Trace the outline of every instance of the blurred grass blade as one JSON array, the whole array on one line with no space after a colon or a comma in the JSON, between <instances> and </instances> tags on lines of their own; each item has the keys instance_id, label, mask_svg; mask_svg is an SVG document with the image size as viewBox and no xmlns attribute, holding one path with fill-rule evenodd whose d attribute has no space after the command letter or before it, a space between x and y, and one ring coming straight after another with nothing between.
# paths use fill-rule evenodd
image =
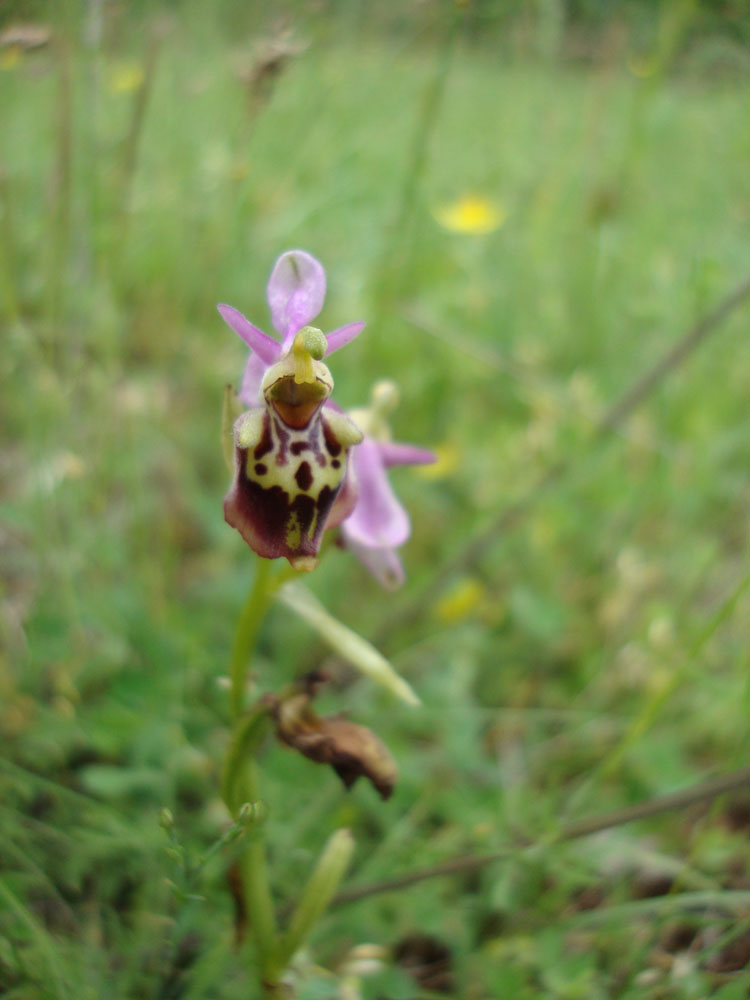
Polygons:
<instances>
[{"instance_id":1,"label":"blurred grass blade","mask_svg":"<svg viewBox=\"0 0 750 1000\"><path fill-rule=\"evenodd\" d=\"M49 319L53 325L57 322L61 313L66 271L68 267L70 247L72 191L73 127L73 76L71 48L67 38L61 38L55 48L57 79L55 137L55 154L50 182L51 197L48 248L49 253L48 300Z\"/></svg>"},{"instance_id":2,"label":"blurred grass blade","mask_svg":"<svg viewBox=\"0 0 750 1000\"><path fill-rule=\"evenodd\" d=\"M640 921L644 919L684 912L695 914L707 911L715 919L717 912L732 914L744 913L750 906L750 892L743 890L728 890L684 892L650 898L629 901L576 914L568 919L574 926L592 927L614 921L622 924L630 920Z\"/></svg>"},{"instance_id":3,"label":"blurred grass blade","mask_svg":"<svg viewBox=\"0 0 750 1000\"><path fill-rule=\"evenodd\" d=\"M13 219L13 198L9 177L2 163L0 163L0 303L8 320L12 325L19 320L18 298L16 288L16 276L14 271L17 254L15 245Z\"/></svg>"},{"instance_id":4,"label":"blurred grass blade","mask_svg":"<svg viewBox=\"0 0 750 1000\"><path fill-rule=\"evenodd\" d=\"M143 67L143 79L135 93L129 127L123 143L122 156L122 197L123 211L127 214L131 210L132 190L138 163L139 153L146 115L153 88L163 35L162 25L153 24Z\"/></svg>"},{"instance_id":5,"label":"blurred grass blade","mask_svg":"<svg viewBox=\"0 0 750 1000\"><path fill-rule=\"evenodd\" d=\"M63 1000L67 1000L70 994L67 989L61 972L53 938L27 907L23 905L7 885L0 881L0 897L8 911L14 913L17 917L27 928L32 939L36 944L40 953L46 960L51 979L49 985L55 996Z\"/></svg>"},{"instance_id":6,"label":"blurred grass blade","mask_svg":"<svg viewBox=\"0 0 750 1000\"><path fill-rule=\"evenodd\" d=\"M388 661L366 640L331 615L303 584L289 582L279 589L278 598L312 627L331 648L362 673L380 684L407 703L413 705L421 704L419 699L408 683L399 676Z\"/></svg>"}]
</instances>

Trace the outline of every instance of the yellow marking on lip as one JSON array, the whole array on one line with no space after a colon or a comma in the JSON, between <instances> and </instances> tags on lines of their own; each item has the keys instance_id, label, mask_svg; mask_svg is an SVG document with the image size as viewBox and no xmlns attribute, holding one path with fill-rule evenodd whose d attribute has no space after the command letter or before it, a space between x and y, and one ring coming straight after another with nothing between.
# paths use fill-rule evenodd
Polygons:
<instances>
[{"instance_id":1,"label":"yellow marking on lip","mask_svg":"<svg viewBox=\"0 0 750 1000\"><path fill-rule=\"evenodd\" d=\"M234 426L234 437L236 446L242 449L248 449L257 445L260 441L262 436L264 423L264 413L259 409L247 411L239 417Z\"/></svg>"},{"instance_id":2,"label":"yellow marking on lip","mask_svg":"<svg viewBox=\"0 0 750 1000\"><path fill-rule=\"evenodd\" d=\"M286 540L288 548L295 550L299 549L302 537L302 528L296 513L292 513L289 518L286 530Z\"/></svg>"}]
</instances>

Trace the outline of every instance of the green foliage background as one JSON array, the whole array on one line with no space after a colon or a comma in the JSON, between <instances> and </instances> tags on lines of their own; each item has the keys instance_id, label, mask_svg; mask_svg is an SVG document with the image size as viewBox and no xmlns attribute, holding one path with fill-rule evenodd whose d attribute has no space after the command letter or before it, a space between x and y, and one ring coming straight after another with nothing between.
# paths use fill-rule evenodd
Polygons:
<instances>
[{"instance_id":1,"label":"green foliage background","mask_svg":"<svg viewBox=\"0 0 750 1000\"><path fill-rule=\"evenodd\" d=\"M334 776L274 745L264 755L277 893L290 901L330 831L348 824L358 843L353 881L362 884L456 855L488 852L530 838L542 843L470 878L440 879L333 911L316 934L300 995L337 997L347 950L366 942L391 948L418 931L449 945L457 997L745 997L750 920L746 796L570 844L543 846L561 822L657 794L747 763L750 716L748 558L750 344L746 303L606 441L592 432L603 409L695 321L747 275L750 190L748 7L746 3L471 3L459 5L428 4L9 5L3 18L49 24L53 40L40 50L3 55L0 83L1 531L0 991L11 998L233 998L253 995L246 954L236 948L226 872L233 850L217 855L189 887L157 821L162 806L172 808L181 847L196 864L227 823L216 791L227 723L226 666L235 620L253 574L253 556L221 518L226 479L218 433L223 385L241 374L245 349L219 321L214 303L226 300L268 329L264 282L279 252L303 246L328 268L324 329L367 318L367 332L332 361L341 406L363 405L374 377L395 377L402 389L394 436L437 448L444 457L437 477L398 469L392 479L414 522L404 591L385 594L346 553L331 547L309 585L333 613L378 644L420 693L425 707L409 711L350 675L280 606L269 617L255 671L264 689L325 663L338 680L323 706L376 729L400 761L401 783L386 805L364 786L345 794ZM504 224L485 236L443 229L439 209L470 193L502 208ZM452 575L445 571L503 507L533 495L525 516ZM365 996L431 996L391 964L361 986ZM283 45L289 57L254 90L247 82ZM560 460L571 473L539 496L533 484ZM681 893L708 892L711 905L686 909Z\"/></svg>"}]
</instances>

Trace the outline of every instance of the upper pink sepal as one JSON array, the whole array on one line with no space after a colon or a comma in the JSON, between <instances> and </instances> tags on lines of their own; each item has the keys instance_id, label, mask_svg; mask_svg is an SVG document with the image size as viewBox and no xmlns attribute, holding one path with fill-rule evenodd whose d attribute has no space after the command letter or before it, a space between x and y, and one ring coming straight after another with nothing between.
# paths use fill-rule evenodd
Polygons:
<instances>
[{"instance_id":1,"label":"upper pink sepal","mask_svg":"<svg viewBox=\"0 0 750 1000\"><path fill-rule=\"evenodd\" d=\"M326 356L349 343L359 335L367 324L363 321L348 324L333 331L326 335L327 345Z\"/></svg>"},{"instance_id":2,"label":"upper pink sepal","mask_svg":"<svg viewBox=\"0 0 750 1000\"><path fill-rule=\"evenodd\" d=\"M274 326L284 338L284 351L288 350L297 332L312 321L320 312L323 306L326 290L326 280L324 268L312 255L300 250L292 250L284 253L279 257L270 276L267 288L267 296Z\"/></svg>"},{"instance_id":3,"label":"upper pink sepal","mask_svg":"<svg viewBox=\"0 0 750 1000\"><path fill-rule=\"evenodd\" d=\"M224 320L258 356L267 365L271 365L281 356L282 345L255 326L235 308L226 304L219 304L217 309Z\"/></svg>"}]
</instances>

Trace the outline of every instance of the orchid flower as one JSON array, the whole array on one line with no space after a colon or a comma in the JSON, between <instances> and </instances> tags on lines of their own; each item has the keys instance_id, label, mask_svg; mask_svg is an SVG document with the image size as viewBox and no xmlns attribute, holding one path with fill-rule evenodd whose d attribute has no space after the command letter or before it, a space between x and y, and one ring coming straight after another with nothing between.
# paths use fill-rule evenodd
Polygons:
<instances>
[{"instance_id":1,"label":"orchid flower","mask_svg":"<svg viewBox=\"0 0 750 1000\"><path fill-rule=\"evenodd\" d=\"M266 335L230 305L219 305L219 313L251 349L239 398L251 408L234 423L235 477L224 503L225 520L238 530L253 550L264 558L286 557L295 568L309 570L315 567L323 531L337 524L353 510L356 496L347 479L348 450L362 439L361 431L340 411L323 407L333 388L333 378L322 357L352 340L365 324L353 323L332 332L328 338L308 323L320 313L325 295L325 272L317 260L303 251L288 251L277 260L269 280L267 294L274 326L284 339L280 342Z\"/></svg>"},{"instance_id":2,"label":"orchid flower","mask_svg":"<svg viewBox=\"0 0 750 1000\"><path fill-rule=\"evenodd\" d=\"M398 403L398 392L394 383L382 380L373 387L370 408L351 411L351 418L364 434L364 439L353 452L352 471L358 495L354 509L341 526L342 541L385 588L394 589L404 582L404 572L397 550L409 537L411 530L408 514L394 494L385 471L395 465L427 464L436 461L433 452L412 445L392 442L386 418Z\"/></svg>"},{"instance_id":3,"label":"orchid flower","mask_svg":"<svg viewBox=\"0 0 750 1000\"><path fill-rule=\"evenodd\" d=\"M234 424L235 478L224 503L225 520L239 531L256 553L265 558L286 557L294 568L308 570L314 569L324 529L337 524L353 510L355 495L345 488L349 448L362 441L362 433L342 412L322 409L334 386L330 372L322 360L326 350L326 339L320 331L307 325L295 334L291 349L266 371L260 384L265 406L252 408L240 416Z\"/></svg>"},{"instance_id":4,"label":"orchid flower","mask_svg":"<svg viewBox=\"0 0 750 1000\"><path fill-rule=\"evenodd\" d=\"M259 555L269 558L286 557L295 568L314 569L323 531L342 523L342 541L386 587L398 586L405 576L396 549L408 539L411 522L388 483L386 468L399 464L417 464L435 461L432 452L391 441L385 417L397 400L393 383L381 383L374 388L371 408L355 411L352 421L329 400L334 382L322 358L350 342L365 326L361 321L338 328L326 336L308 324L322 309L326 287L325 272L317 260L302 250L282 253L273 270L266 290L273 323L282 340L271 338L230 305L218 306L222 318L251 348L238 399L251 408L234 423L235 480L225 501L225 518ZM356 444L350 469L347 451Z\"/></svg>"}]
</instances>

